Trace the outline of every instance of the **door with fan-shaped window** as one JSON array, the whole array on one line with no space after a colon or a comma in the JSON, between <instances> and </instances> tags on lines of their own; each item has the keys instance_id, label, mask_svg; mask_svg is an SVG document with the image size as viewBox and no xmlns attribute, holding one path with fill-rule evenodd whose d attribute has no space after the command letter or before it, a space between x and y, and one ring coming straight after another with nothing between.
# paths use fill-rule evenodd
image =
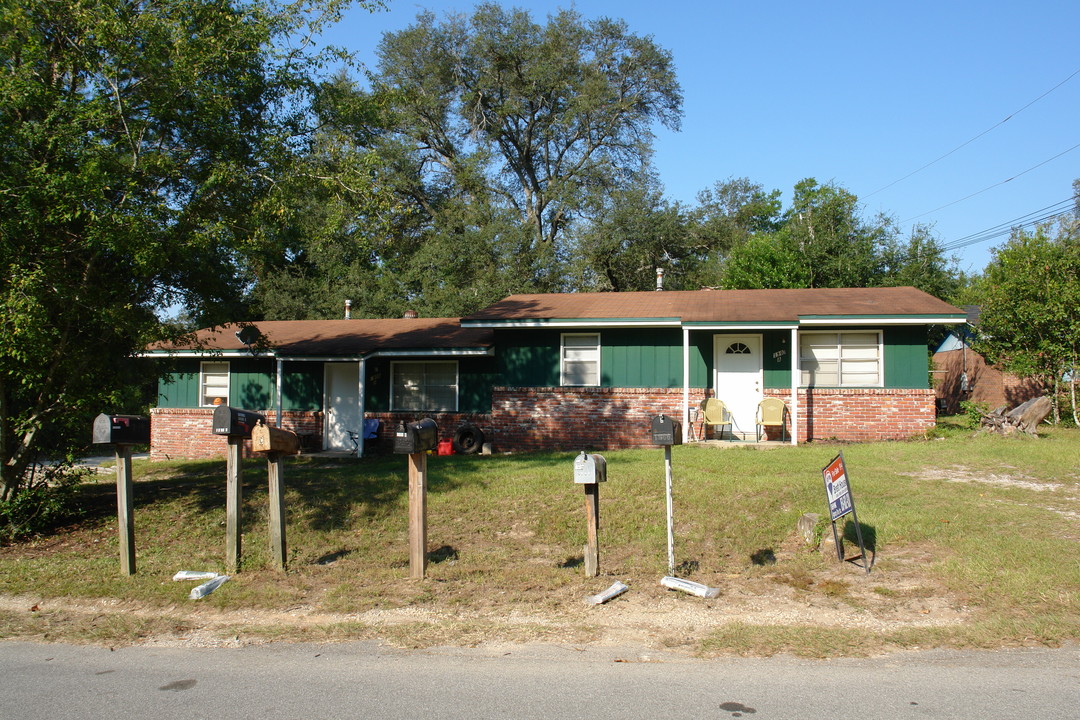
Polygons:
<instances>
[{"instance_id":1,"label":"door with fan-shaped window","mask_svg":"<svg viewBox=\"0 0 1080 720\"><path fill-rule=\"evenodd\" d=\"M743 439L754 437L756 408L763 397L763 380L761 351L762 335L714 335L714 384L715 396L723 401L732 421L732 432Z\"/></svg>"}]
</instances>

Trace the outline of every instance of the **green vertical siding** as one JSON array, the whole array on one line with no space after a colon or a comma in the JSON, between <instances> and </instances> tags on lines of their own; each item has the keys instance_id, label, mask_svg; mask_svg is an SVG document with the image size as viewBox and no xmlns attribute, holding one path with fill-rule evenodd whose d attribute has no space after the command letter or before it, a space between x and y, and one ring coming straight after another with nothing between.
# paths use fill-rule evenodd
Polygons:
<instances>
[{"instance_id":1,"label":"green vertical siding","mask_svg":"<svg viewBox=\"0 0 1080 720\"><path fill-rule=\"evenodd\" d=\"M498 363L494 357L481 357L477 358L463 358L459 360L459 411L473 413L489 413L491 409L492 388L499 382L498 369Z\"/></svg>"},{"instance_id":2,"label":"green vertical siding","mask_svg":"<svg viewBox=\"0 0 1080 720\"><path fill-rule=\"evenodd\" d=\"M682 386L682 333L680 329L614 329L601 331L601 384L606 387L670 388Z\"/></svg>"},{"instance_id":3,"label":"green vertical siding","mask_svg":"<svg viewBox=\"0 0 1080 720\"><path fill-rule=\"evenodd\" d=\"M682 330L678 328L619 328L600 330L601 360L601 387L679 388L683 384ZM560 352L562 330L506 330L496 332L496 354L498 361L498 376L494 383L518 387L557 387L560 383ZM712 333L691 333L690 360L691 386L701 387L705 385L711 368ZM594 329L584 328L573 332L598 332Z\"/></svg>"},{"instance_id":4,"label":"green vertical siding","mask_svg":"<svg viewBox=\"0 0 1080 720\"><path fill-rule=\"evenodd\" d=\"M230 406L254 410L268 410L273 408L275 387L275 362L268 359L231 359L230 364L230 385L229 402Z\"/></svg>"},{"instance_id":5,"label":"green vertical siding","mask_svg":"<svg viewBox=\"0 0 1080 720\"><path fill-rule=\"evenodd\" d=\"M324 377L323 362L283 362L282 399L282 411L316 411L322 408L324 388Z\"/></svg>"},{"instance_id":6,"label":"green vertical siding","mask_svg":"<svg viewBox=\"0 0 1080 720\"><path fill-rule=\"evenodd\" d=\"M198 406L199 378L199 370L200 364L198 360L178 360L170 364L168 371L159 378L157 406L164 408L185 408Z\"/></svg>"},{"instance_id":7,"label":"green vertical siding","mask_svg":"<svg viewBox=\"0 0 1080 720\"><path fill-rule=\"evenodd\" d=\"M541 330L507 330L496 332L496 355L498 359L498 370L505 385L515 387L542 387L559 385L560 353L560 335L559 331Z\"/></svg>"},{"instance_id":8,"label":"green vertical siding","mask_svg":"<svg viewBox=\"0 0 1080 720\"><path fill-rule=\"evenodd\" d=\"M791 372L790 368L794 353L798 349L792 350L789 329L781 331L767 331L762 334L762 348L763 384L765 388L791 388Z\"/></svg>"},{"instance_id":9,"label":"green vertical siding","mask_svg":"<svg viewBox=\"0 0 1080 720\"><path fill-rule=\"evenodd\" d=\"M886 327L883 332L884 354L884 384L886 388L924 389L929 387L929 356L927 344L927 328L923 326Z\"/></svg>"}]
</instances>

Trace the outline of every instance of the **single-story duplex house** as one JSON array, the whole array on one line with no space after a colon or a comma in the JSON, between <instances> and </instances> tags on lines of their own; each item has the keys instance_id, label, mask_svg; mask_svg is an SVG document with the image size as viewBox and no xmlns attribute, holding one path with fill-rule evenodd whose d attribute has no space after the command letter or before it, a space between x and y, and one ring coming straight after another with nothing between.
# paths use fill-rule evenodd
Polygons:
<instances>
[{"instance_id":1,"label":"single-story duplex house","mask_svg":"<svg viewBox=\"0 0 1080 720\"><path fill-rule=\"evenodd\" d=\"M924 431L935 422L935 397L929 381L928 325L964 323L964 312L913 287L850 289L721 290L513 295L461 319L286 321L253 323L262 341L248 350L233 328L201 331L193 344L152 347L147 354L170 357L175 370L160 382L161 403L152 413L152 457L205 455L223 451L225 441L208 436L214 402L265 412L274 420L301 433L312 447L357 450L347 432L363 428L362 419L380 419L384 438L401 421L433 416L446 438L464 423L479 429L498 451L599 449L650 445L650 419L661 412L681 421L686 439L697 425L696 408L707 397L722 399L728 411L727 437L754 438L757 404L767 396L782 399L787 409L785 432L792 443L818 439L866 440L899 439Z\"/></svg>"}]
</instances>

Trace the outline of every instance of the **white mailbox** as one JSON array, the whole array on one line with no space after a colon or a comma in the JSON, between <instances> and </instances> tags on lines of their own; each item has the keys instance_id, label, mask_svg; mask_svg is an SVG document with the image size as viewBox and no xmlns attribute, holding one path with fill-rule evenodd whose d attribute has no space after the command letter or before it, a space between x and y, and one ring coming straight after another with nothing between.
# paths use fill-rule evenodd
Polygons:
<instances>
[{"instance_id":1,"label":"white mailbox","mask_svg":"<svg viewBox=\"0 0 1080 720\"><path fill-rule=\"evenodd\" d=\"M606 461L603 456L594 454L588 454L582 451L580 455L575 458L574 465L574 482L580 484L592 484L607 481L606 470Z\"/></svg>"}]
</instances>

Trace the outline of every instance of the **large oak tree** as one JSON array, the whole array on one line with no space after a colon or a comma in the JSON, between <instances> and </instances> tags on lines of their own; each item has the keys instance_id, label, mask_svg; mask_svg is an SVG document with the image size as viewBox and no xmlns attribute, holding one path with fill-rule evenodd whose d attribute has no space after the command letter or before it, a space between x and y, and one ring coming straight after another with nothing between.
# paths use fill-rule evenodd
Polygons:
<instances>
[{"instance_id":1,"label":"large oak tree","mask_svg":"<svg viewBox=\"0 0 1080 720\"><path fill-rule=\"evenodd\" d=\"M44 447L55 453L89 439L88 415L117 407L117 392L141 375L127 360L148 342L166 336L171 328L160 319L167 308L182 309L203 325L233 318L246 283L245 260L265 236L258 218L272 217L278 170L306 131L308 101L318 60L305 43L312 33L337 18L341 3L334 0L293 2L229 0L24 0L5 4L0 19L0 367L0 495L5 500L17 491L26 469Z\"/></svg>"}]
</instances>

